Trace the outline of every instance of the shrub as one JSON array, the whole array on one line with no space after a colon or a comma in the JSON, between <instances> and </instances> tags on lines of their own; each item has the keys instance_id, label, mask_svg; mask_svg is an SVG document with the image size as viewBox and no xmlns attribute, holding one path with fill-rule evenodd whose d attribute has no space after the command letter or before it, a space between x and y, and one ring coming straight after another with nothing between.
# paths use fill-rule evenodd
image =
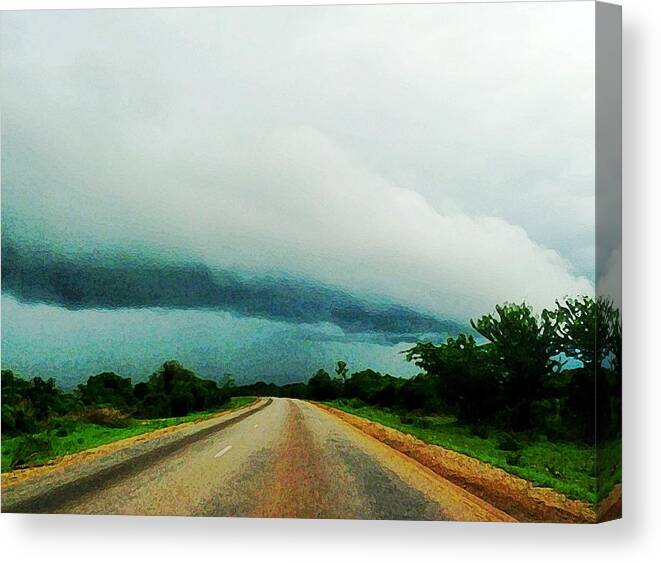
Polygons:
<instances>
[{"instance_id":1,"label":"shrub","mask_svg":"<svg viewBox=\"0 0 661 563\"><path fill-rule=\"evenodd\" d=\"M417 427L425 429L429 429L433 427L434 425L433 421L426 417L422 416L417 416L414 423Z\"/></svg>"},{"instance_id":2,"label":"shrub","mask_svg":"<svg viewBox=\"0 0 661 563\"><path fill-rule=\"evenodd\" d=\"M510 451L514 452L518 451L522 449L522 445L520 441L513 435L509 433L505 432L498 432L495 436L496 441L498 449L505 451Z\"/></svg>"},{"instance_id":3,"label":"shrub","mask_svg":"<svg viewBox=\"0 0 661 563\"><path fill-rule=\"evenodd\" d=\"M520 466L522 454L519 452L510 452L506 457L506 461L508 465L515 466Z\"/></svg>"},{"instance_id":4,"label":"shrub","mask_svg":"<svg viewBox=\"0 0 661 563\"><path fill-rule=\"evenodd\" d=\"M50 434L37 434L35 435L25 435L18 438L14 448L10 466L13 469L27 467L35 462L40 458L47 458L53 455L52 438Z\"/></svg>"},{"instance_id":5,"label":"shrub","mask_svg":"<svg viewBox=\"0 0 661 563\"><path fill-rule=\"evenodd\" d=\"M95 408L85 409L82 413L81 418L89 422L99 425L114 428L121 428L129 426L131 420L130 416L116 409L108 407L101 408Z\"/></svg>"},{"instance_id":6,"label":"shrub","mask_svg":"<svg viewBox=\"0 0 661 563\"><path fill-rule=\"evenodd\" d=\"M50 420L48 426L49 429L54 431L55 437L64 437L72 433L75 429L77 420L75 416L69 415L65 417L54 418Z\"/></svg>"},{"instance_id":7,"label":"shrub","mask_svg":"<svg viewBox=\"0 0 661 563\"><path fill-rule=\"evenodd\" d=\"M472 434L478 437L483 439L487 439L491 433L491 429L488 425L482 424L476 424L471 426L470 430Z\"/></svg>"},{"instance_id":8,"label":"shrub","mask_svg":"<svg viewBox=\"0 0 661 563\"><path fill-rule=\"evenodd\" d=\"M416 424L418 417L413 415L409 413L404 413L399 416L401 424L405 424L412 425Z\"/></svg>"},{"instance_id":9,"label":"shrub","mask_svg":"<svg viewBox=\"0 0 661 563\"><path fill-rule=\"evenodd\" d=\"M92 406L107 406L126 411L130 411L134 406L135 401L133 385L130 378L123 378L113 372L106 372L89 377L86 383L78 385L77 394L85 405Z\"/></svg>"},{"instance_id":10,"label":"shrub","mask_svg":"<svg viewBox=\"0 0 661 563\"><path fill-rule=\"evenodd\" d=\"M358 409L366 406L368 404L363 401L362 400L357 398L352 398L354 399L350 399L346 400L346 404L351 408Z\"/></svg>"}]
</instances>

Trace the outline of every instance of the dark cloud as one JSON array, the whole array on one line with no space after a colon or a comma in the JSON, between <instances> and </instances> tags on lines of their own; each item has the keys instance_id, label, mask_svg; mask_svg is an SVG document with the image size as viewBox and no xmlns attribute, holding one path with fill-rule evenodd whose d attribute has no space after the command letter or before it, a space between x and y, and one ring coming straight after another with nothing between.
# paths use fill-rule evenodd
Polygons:
<instances>
[{"instance_id":1,"label":"dark cloud","mask_svg":"<svg viewBox=\"0 0 661 563\"><path fill-rule=\"evenodd\" d=\"M400 305L359 298L343 291L307 281L284 277L264 275L248 277L231 272L213 270L202 264L166 263L151 260L129 263L114 259L89 259L67 257L52 252L28 249L7 241L3 246L2 265L2 289L23 301L56 305L69 309L165 308L172 309L206 309L227 311L239 315L298 323L332 323L351 334L380 333L386 341L410 341L422 334L454 334L463 327L451 320L441 320Z\"/></svg>"}]
</instances>

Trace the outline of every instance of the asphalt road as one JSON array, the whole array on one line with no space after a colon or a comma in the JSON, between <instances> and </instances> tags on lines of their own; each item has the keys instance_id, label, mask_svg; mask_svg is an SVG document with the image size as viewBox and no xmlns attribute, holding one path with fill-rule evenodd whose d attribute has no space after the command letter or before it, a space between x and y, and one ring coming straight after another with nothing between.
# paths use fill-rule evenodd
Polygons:
<instances>
[{"instance_id":1,"label":"asphalt road","mask_svg":"<svg viewBox=\"0 0 661 563\"><path fill-rule=\"evenodd\" d=\"M125 465L121 471L96 483L93 476L87 478L86 486L68 488L47 511L62 513L317 518L401 519L424 520L508 520L504 514L403 455L312 404L288 399L273 399L273 401L227 425L219 425L217 430L205 432L202 437L144 463Z\"/></svg>"}]
</instances>

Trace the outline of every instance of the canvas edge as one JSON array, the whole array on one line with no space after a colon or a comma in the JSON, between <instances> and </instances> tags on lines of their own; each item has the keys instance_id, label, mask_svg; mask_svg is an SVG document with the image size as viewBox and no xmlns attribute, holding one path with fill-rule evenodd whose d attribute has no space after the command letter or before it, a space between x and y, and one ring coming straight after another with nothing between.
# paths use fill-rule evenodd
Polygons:
<instances>
[{"instance_id":1,"label":"canvas edge","mask_svg":"<svg viewBox=\"0 0 661 563\"><path fill-rule=\"evenodd\" d=\"M595 291L597 299L610 299L616 304L621 316L622 290L622 64L622 6L601 2L595 2ZM622 517L622 484L615 486L610 492L596 507L597 523L615 520ZM597 436L604 433L602 410L608 408L602 404L613 399L610 395L605 396L597 391L599 381L595 376L595 420ZM599 445L595 444L596 467L606 462L600 452ZM601 490L600 474L597 470L597 490ZM619 401L620 415L618 419L621 432L621 401Z\"/></svg>"}]
</instances>

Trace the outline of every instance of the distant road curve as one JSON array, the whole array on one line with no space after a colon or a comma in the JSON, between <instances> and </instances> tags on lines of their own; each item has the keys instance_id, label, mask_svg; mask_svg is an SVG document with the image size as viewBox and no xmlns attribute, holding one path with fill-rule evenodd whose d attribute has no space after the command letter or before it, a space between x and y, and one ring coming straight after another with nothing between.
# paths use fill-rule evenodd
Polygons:
<instances>
[{"instance_id":1,"label":"distant road curve","mask_svg":"<svg viewBox=\"0 0 661 563\"><path fill-rule=\"evenodd\" d=\"M511 521L511 517L439 476L416 462L310 403L298 400L273 398L213 422L204 421L191 426L184 436L171 439L136 457L97 462L98 467L71 467L66 476L66 483L60 484L47 477L32 480L3 492L3 511L103 514L372 519Z\"/></svg>"}]
</instances>

